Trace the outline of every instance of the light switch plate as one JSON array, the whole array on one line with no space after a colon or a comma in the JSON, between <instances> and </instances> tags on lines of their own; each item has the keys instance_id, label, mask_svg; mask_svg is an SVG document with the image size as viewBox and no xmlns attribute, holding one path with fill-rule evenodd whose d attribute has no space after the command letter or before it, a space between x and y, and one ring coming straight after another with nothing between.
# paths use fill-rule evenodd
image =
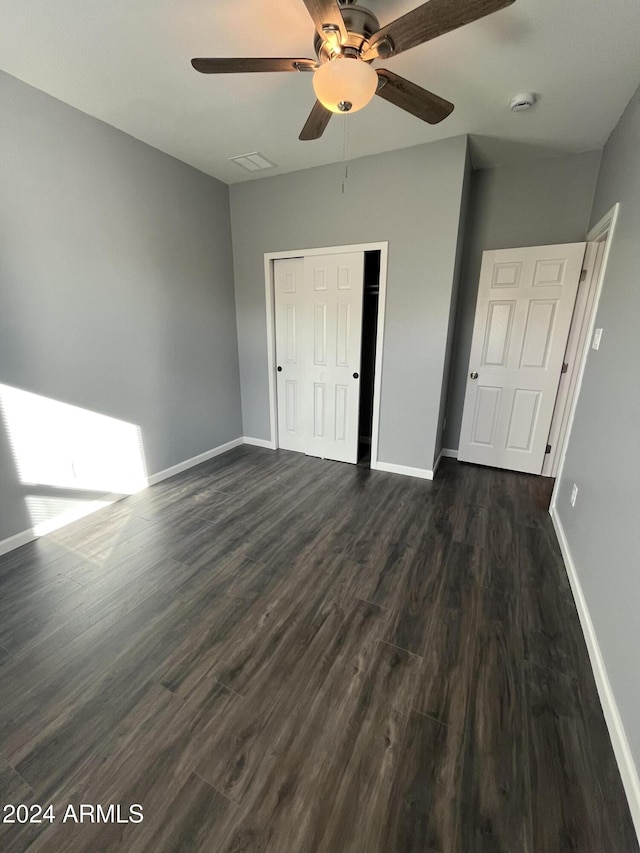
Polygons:
<instances>
[{"instance_id":1,"label":"light switch plate","mask_svg":"<svg viewBox=\"0 0 640 853\"><path fill-rule=\"evenodd\" d=\"M602 328L596 328L594 334L592 344L592 349L597 350L599 349L602 334L603 330Z\"/></svg>"}]
</instances>

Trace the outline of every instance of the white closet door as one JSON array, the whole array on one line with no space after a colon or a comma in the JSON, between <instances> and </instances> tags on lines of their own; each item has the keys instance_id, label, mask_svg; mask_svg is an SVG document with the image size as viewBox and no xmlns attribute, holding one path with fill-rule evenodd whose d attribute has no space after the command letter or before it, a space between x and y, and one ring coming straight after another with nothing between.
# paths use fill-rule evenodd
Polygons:
<instances>
[{"instance_id":1,"label":"white closet door","mask_svg":"<svg viewBox=\"0 0 640 853\"><path fill-rule=\"evenodd\" d=\"M304 282L304 258L277 259L274 264L275 299L276 358L277 366L278 444L282 449L306 452L310 423L310 405L309 386L305 379L309 333L307 312L308 308Z\"/></svg>"},{"instance_id":2,"label":"white closet door","mask_svg":"<svg viewBox=\"0 0 640 853\"><path fill-rule=\"evenodd\" d=\"M311 428L306 452L311 455L352 463L357 463L363 291L364 254L360 252L305 257L305 291L309 298L310 348L307 373L311 398Z\"/></svg>"},{"instance_id":3,"label":"white closet door","mask_svg":"<svg viewBox=\"0 0 640 853\"><path fill-rule=\"evenodd\" d=\"M357 462L364 261L364 252L317 255L275 261L275 294L278 423L279 445L286 449L302 451L310 455L352 463Z\"/></svg>"},{"instance_id":4,"label":"white closet door","mask_svg":"<svg viewBox=\"0 0 640 853\"><path fill-rule=\"evenodd\" d=\"M484 252L481 270L458 456L459 460L530 473L541 473L586 244L577 243Z\"/></svg>"}]
</instances>

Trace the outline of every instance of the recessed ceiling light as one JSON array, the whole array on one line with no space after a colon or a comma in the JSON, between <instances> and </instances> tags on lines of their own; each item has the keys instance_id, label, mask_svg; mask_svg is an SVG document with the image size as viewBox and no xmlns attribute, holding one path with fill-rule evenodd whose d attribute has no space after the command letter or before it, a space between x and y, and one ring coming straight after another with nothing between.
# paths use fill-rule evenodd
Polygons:
<instances>
[{"instance_id":1,"label":"recessed ceiling light","mask_svg":"<svg viewBox=\"0 0 640 853\"><path fill-rule=\"evenodd\" d=\"M253 152L244 155L240 155L229 158L231 162L235 163L242 168L248 171L266 170L267 169L273 168L277 165L270 161L259 152Z\"/></svg>"}]
</instances>

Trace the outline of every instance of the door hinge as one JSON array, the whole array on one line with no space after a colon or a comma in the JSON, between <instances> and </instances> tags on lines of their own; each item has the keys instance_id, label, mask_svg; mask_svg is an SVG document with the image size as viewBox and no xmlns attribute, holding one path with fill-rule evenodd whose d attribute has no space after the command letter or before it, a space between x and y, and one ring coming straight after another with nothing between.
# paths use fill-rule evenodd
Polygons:
<instances>
[{"instance_id":1,"label":"door hinge","mask_svg":"<svg viewBox=\"0 0 640 853\"><path fill-rule=\"evenodd\" d=\"M546 447L545 451L545 455L550 454L552 448L551 445L547 444Z\"/></svg>"},{"instance_id":2,"label":"door hinge","mask_svg":"<svg viewBox=\"0 0 640 853\"><path fill-rule=\"evenodd\" d=\"M579 279L581 282L585 280L587 275L587 271L586 269L582 269L580 275L580 279Z\"/></svg>"},{"instance_id":3,"label":"door hinge","mask_svg":"<svg viewBox=\"0 0 640 853\"><path fill-rule=\"evenodd\" d=\"M567 364L566 362L562 364L561 374L566 374L568 370L568 363Z\"/></svg>"}]
</instances>

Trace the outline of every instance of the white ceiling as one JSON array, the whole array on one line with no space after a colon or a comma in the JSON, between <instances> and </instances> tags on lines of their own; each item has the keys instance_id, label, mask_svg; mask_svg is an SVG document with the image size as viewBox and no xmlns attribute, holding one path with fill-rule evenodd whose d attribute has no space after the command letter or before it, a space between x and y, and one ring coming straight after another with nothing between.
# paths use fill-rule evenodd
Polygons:
<instances>
[{"instance_id":1,"label":"white ceiling","mask_svg":"<svg viewBox=\"0 0 640 853\"><path fill-rule=\"evenodd\" d=\"M189 66L192 56L270 56L313 57L313 26L301 0L76 0L1 0L0 66L9 73L228 183L339 161L343 158L344 119L334 116L321 140L302 143L297 138L314 101L311 73L200 75ZM636 0L516 0L513 6L377 65L385 66L455 103L454 114L433 128L379 98L348 119L350 159L468 133L474 135L475 166L500 165L534 157L601 148L640 81L640 2ZM383 25L420 4L418 0L369 0L365 2ZM229 162L227 158L257 150L279 165L277 169L250 174ZM515 114L507 109L511 96L528 91L540 93L539 103L528 112Z\"/></svg>"}]
</instances>

